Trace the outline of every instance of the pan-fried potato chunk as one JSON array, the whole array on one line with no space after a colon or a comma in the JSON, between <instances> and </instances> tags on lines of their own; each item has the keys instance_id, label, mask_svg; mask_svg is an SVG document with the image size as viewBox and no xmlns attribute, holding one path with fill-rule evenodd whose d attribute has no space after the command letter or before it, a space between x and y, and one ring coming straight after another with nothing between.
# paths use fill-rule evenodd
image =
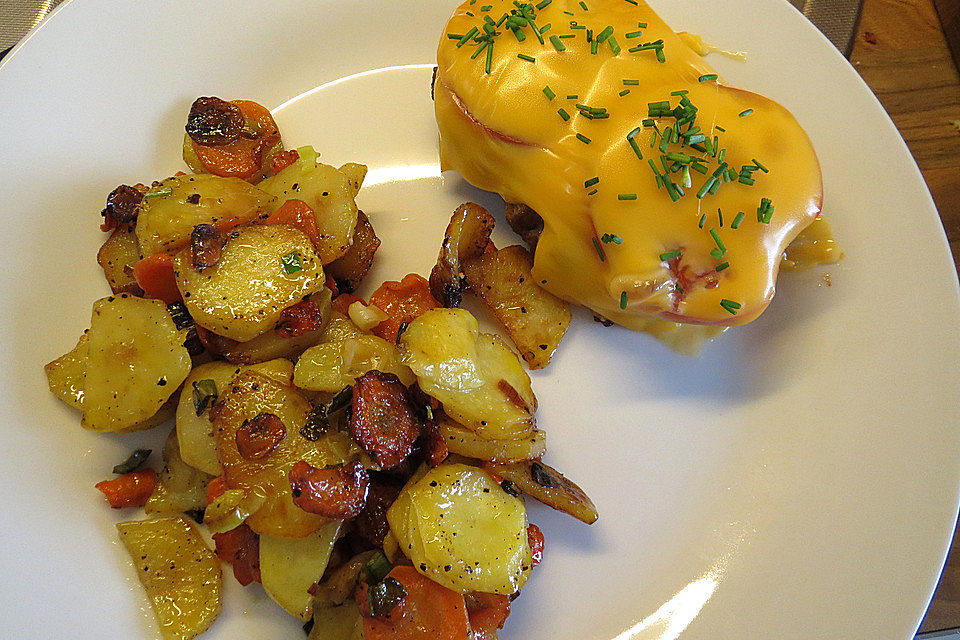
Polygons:
<instances>
[{"instance_id":1,"label":"pan-fried potato chunk","mask_svg":"<svg viewBox=\"0 0 960 640\"><path fill-rule=\"evenodd\" d=\"M527 374L516 355L496 336L479 332L477 321L468 311L460 309L431 309L412 321L399 340L404 363L413 370L423 391L441 402L446 413L458 423L489 439L510 439L524 437L532 431L537 403Z\"/></svg>"},{"instance_id":2,"label":"pan-fried potato chunk","mask_svg":"<svg viewBox=\"0 0 960 640\"><path fill-rule=\"evenodd\" d=\"M438 421L438 428L448 450L452 453L471 458L492 461L518 461L536 459L546 452L546 433L541 430L535 430L521 438L511 439L485 439L468 429L456 423L443 415Z\"/></svg>"},{"instance_id":3,"label":"pan-fried potato chunk","mask_svg":"<svg viewBox=\"0 0 960 640\"><path fill-rule=\"evenodd\" d=\"M187 464L181 457L175 428L167 438L162 451L164 466L158 475L156 487L144 507L147 514L177 514L192 510L203 509L207 503L207 488L211 476Z\"/></svg>"},{"instance_id":4,"label":"pan-fried potato chunk","mask_svg":"<svg viewBox=\"0 0 960 640\"><path fill-rule=\"evenodd\" d=\"M301 154L298 160L275 175L260 182L257 187L277 198L270 211L274 211L290 198L304 201L315 213L321 241L316 249L323 265L329 264L346 253L350 247L358 218L357 207L354 200L354 191L347 176L331 166L317 163L314 154Z\"/></svg>"},{"instance_id":5,"label":"pan-fried potato chunk","mask_svg":"<svg viewBox=\"0 0 960 640\"><path fill-rule=\"evenodd\" d=\"M177 285L183 295L185 304L197 324L219 335L243 342L250 340L275 326L283 310L322 288L324 279L322 267L309 238L299 230L283 225L245 227L232 232L216 265L200 271L193 267L190 248L184 249L173 258Z\"/></svg>"},{"instance_id":6,"label":"pan-fried potato chunk","mask_svg":"<svg viewBox=\"0 0 960 640\"><path fill-rule=\"evenodd\" d=\"M359 163L345 163L337 169L346 176L350 188L354 197L356 197L362 185L368 170L367 166Z\"/></svg>"},{"instance_id":7,"label":"pan-fried potato chunk","mask_svg":"<svg viewBox=\"0 0 960 640\"><path fill-rule=\"evenodd\" d=\"M313 598L308 591L309 587L320 579L325 571L342 524L340 520L333 520L318 531L303 538L283 538L271 536L261 536L259 541L261 581L264 589L271 598L292 615L303 621L310 619L313 608Z\"/></svg>"},{"instance_id":8,"label":"pan-fried potato chunk","mask_svg":"<svg viewBox=\"0 0 960 640\"><path fill-rule=\"evenodd\" d=\"M313 443L300 432L306 424L311 405L295 388L253 371L248 371L237 376L218 402L214 423L218 452L228 488L252 493L259 492L266 496L263 505L246 519L246 523L258 534L285 537L305 537L328 523L329 519L302 510L294 504L289 477L290 469L301 459L316 468L343 464L359 453L359 448L342 432L329 432ZM258 457L244 456L238 446L237 434L250 421L265 413L274 414L283 425L283 435L267 453Z\"/></svg>"},{"instance_id":9,"label":"pan-fried potato chunk","mask_svg":"<svg viewBox=\"0 0 960 640\"><path fill-rule=\"evenodd\" d=\"M348 282L350 289L355 289L360 283L372 266L375 254L381 243L374 230L368 218L363 211L358 211L358 218L351 245L348 251L341 257L327 265L327 273L332 276L339 282Z\"/></svg>"},{"instance_id":10,"label":"pan-fried potato chunk","mask_svg":"<svg viewBox=\"0 0 960 640\"><path fill-rule=\"evenodd\" d=\"M182 516L117 523L120 538L132 559L139 579L151 601L164 640L188 640L207 630L220 614L222 578L219 561L205 543L196 528Z\"/></svg>"},{"instance_id":11,"label":"pan-fried potato chunk","mask_svg":"<svg viewBox=\"0 0 960 640\"><path fill-rule=\"evenodd\" d=\"M568 514L590 525L598 519L598 513L592 501L580 487L565 477L557 470L539 461L534 460L502 464L498 463L488 463L485 468L514 483L518 489L550 507Z\"/></svg>"},{"instance_id":12,"label":"pan-fried potato chunk","mask_svg":"<svg viewBox=\"0 0 960 640\"><path fill-rule=\"evenodd\" d=\"M129 428L154 416L187 376L191 367L191 357L184 346L185 332L178 329L163 302L121 294L99 300L94 305L91 327L87 335L89 346L84 379L83 413L82 426L95 431L117 431Z\"/></svg>"},{"instance_id":13,"label":"pan-fried potato chunk","mask_svg":"<svg viewBox=\"0 0 960 640\"><path fill-rule=\"evenodd\" d=\"M517 592L527 580L532 566L531 552L527 536L527 518L523 500L505 492L490 475L478 468L460 464L441 464L416 481L408 483L387 513L390 529L419 572L444 586L461 593L477 591L507 595Z\"/></svg>"},{"instance_id":14,"label":"pan-fried potato chunk","mask_svg":"<svg viewBox=\"0 0 960 640\"><path fill-rule=\"evenodd\" d=\"M216 395L205 402L203 392L205 388L218 394L224 393L233 378L247 370L256 371L289 385L293 372L293 364L284 358L249 366L240 366L220 361L215 361L194 367L184 384L177 408L176 426L181 456L186 463L211 475L218 476L223 472L217 453L215 433L210 417L211 409L217 399ZM198 401L203 404L201 412L197 413Z\"/></svg>"},{"instance_id":15,"label":"pan-fried potato chunk","mask_svg":"<svg viewBox=\"0 0 960 640\"><path fill-rule=\"evenodd\" d=\"M531 369L538 369L546 366L561 340L571 320L571 314L567 303L538 286L531 275L533 256L519 244L492 252L483 254L472 260L465 262L462 266L469 289L480 297L497 320L501 323Z\"/></svg>"},{"instance_id":16,"label":"pan-fried potato chunk","mask_svg":"<svg viewBox=\"0 0 960 640\"><path fill-rule=\"evenodd\" d=\"M133 275L133 268L141 258L139 244L134 229L127 225L121 225L114 230L98 251L97 260L103 271L113 293L119 293L132 285L136 285L136 280Z\"/></svg>"},{"instance_id":17,"label":"pan-fried potato chunk","mask_svg":"<svg viewBox=\"0 0 960 640\"><path fill-rule=\"evenodd\" d=\"M151 189L150 193L162 193L168 188L172 191L168 194L145 198L140 206L137 219L136 232L143 255L149 256L162 252L171 253L187 245L194 227L201 224L208 224L224 229L251 221L273 202L272 196L259 188L238 178L221 177L210 174L176 176L165 180L158 186Z\"/></svg>"},{"instance_id":18,"label":"pan-fried potato chunk","mask_svg":"<svg viewBox=\"0 0 960 640\"><path fill-rule=\"evenodd\" d=\"M86 365L89 351L89 343L88 332L86 332L80 336L75 348L44 366L50 390L63 402L82 411L84 398Z\"/></svg>"},{"instance_id":19,"label":"pan-fried potato chunk","mask_svg":"<svg viewBox=\"0 0 960 640\"><path fill-rule=\"evenodd\" d=\"M429 279L431 294L446 307L458 307L461 301L464 286L462 264L482 254L488 243L495 221L488 211L476 203L464 203L456 209L446 229L437 263L432 270Z\"/></svg>"},{"instance_id":20,"label":"pan-fried potato chunk","mask_svg":"<svg viewBox=\"0 0 960 640\"><path fill-rule=\"evenodd\" d=\"M376 336L362 335L329 342L324 342L305 351L298 360L294 374L294 384L303 389L318 391L337 392L370 370L396 374L403 384L410 385L416 380L409 367L403 364L396 346Z\"/></svg>"}]
</instances>

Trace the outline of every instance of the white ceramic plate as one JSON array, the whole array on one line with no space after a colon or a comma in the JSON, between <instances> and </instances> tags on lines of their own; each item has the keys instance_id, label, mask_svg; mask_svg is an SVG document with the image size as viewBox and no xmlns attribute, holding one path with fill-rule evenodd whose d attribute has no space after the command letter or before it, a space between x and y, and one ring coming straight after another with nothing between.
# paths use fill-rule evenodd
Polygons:
<instances>
[{"instance_id":1,"label":"white ceramic plate","mask_svg":"<svg viewBox=\"0 0 960 640\"><path fill-rule=\"evenodd\" d=\"M601 520L591 528L534 505L530 515L547 533L548 555L515 607L503 638L596 640L909 638L932 593L956 519L960 473L958 286L942 228L920 174L887 116L854 71L818 32L783 1L660 0L654 4L675 28L693 31L724 48L749 51L748 63L712 60L728 80L781 100L807 129L822 158L826 210L847 253L826 287L820 270L781 277L779 296L759 321L725 336L696 359L676 355L647 336L598 325L579 312L552 366L532 376L551 444L548 460L580 482L600 507ZM99 244L98 213L115 185L167 176L178 169L183 120L196 95L253 98L273 108L289 144L316 144L326 162L362 161L373 169L360 199L385 241L372 282L430 268L452 207L472 198L499 210L497 199L466 186L455 174L439 177L428 85L436 41L455 1L335 2L182 0L150 3L75 0L47 20L0 68L0 209L7 229L0 237L0 398L5 446L0 474L3 549L0 553L0 635L13 638L150 638L157 630L112 525L123 516L107 509L93 487L136 443L160 441L160 435L98 436L79 429L77 416L48 395L41 365L69 349L88 323L91 301L107 292L93 257ZM228 578L225 611L207 638L301 637L298 627L255 587L243 591Z\"/></svg>"}]
</instances>

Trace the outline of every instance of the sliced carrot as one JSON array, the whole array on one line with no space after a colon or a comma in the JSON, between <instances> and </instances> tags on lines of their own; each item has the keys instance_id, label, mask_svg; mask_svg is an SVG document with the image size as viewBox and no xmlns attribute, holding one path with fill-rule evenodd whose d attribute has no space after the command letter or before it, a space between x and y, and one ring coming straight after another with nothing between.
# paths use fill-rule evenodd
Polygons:
<instances>
[{"instance_id":1,"label":"sliced carrot","mask_svg":"<svg viewBox=\"0 0 960 640\"><path fill-rule=\"evenodd\" d=\"M332 297L335 298L340 295L340 292L337 284L335 278L328 274L325 279L325 286L332 291Z\"/></svg>"},{"instance_id":2,"label":"sliced carrot","mask_svg":"<svg viewBox=\"0 0 960 640\"><path fill-rule=\"evenodd\" d=\"M100 482L94 486L106 496L111 508L140 507L144 505L152 494L156 486L156 470L148 469L132 472L113 479Z\"/></svg>"},{"instance_id":3,"label":"sliced carrot","mask_svg":"<svg viewBox=\"0 0 960 640\"><path fill-rule=\"evenodd\" d=\"M271 114L267 109L255 102L243 100L236 100L231 102L238 106L249 124L260 131L256 138L242 137L226 145L203 145L191 140L194 152L206 171L222 177L237 177L245 179L252 177L262 170L263 154L280 142L279 130Z\"/></svg>"},{"instance_id":4,"label":"sliced carrot","mask_svg":"<svg viewBox=\"0 0 960 640\"><path fill-rule=\"evenodd\" d=\"M168 304L182 300L181 293L177 287L172 259L169 254L159 253L141 260L133 267L133 274L138 284L148 297L161 300Z\"/></svg>"},{"instance_id":5,"label":"sliced carrot","mask_svg":"<svg viewBox=\"0 0 960 640\"><path fill-rule=\"evenodd\" d=\"M379 617L371 617L367 593L369 587L364 583L357 592L357 600L363 619L365 640L469 640L470 630L464 597L418 573L413 567L401 565L393 568L387 576L398 581L406 591L406 595L398 606L386 615Z\"/></svg>"},{"instance_id":6,"label":"sliced carrot","mask_svg":"<svg viewBox=\"0 0 960 640\"><path fill-rule=\"evenodd\" d=\"M276 154L271 161L271 169L274 173L278 173L287 167L295 163L299 158L299 153L295 150L291 150L287 151L282 151Z\"/></svg>"},{"instance_id":7,"label":"sliced carrot","mask_svg":"<svg viewBox=\"0 0 960 640\"><path fill-rule=\"evenodd\" d=\"M207 503L208 505L226 492L227 488L225 477L222 475L212 479L208 485L207 494Z\"/></svg>"},{"instance_id":8,"label":"sliced carrot","mask_svg":"<svg viewBox=\"0 0 960 640\"><path fill-rule=\"evenodd\" d=\"M332 300L332 305L333 309L346 315L348 314L348 310L350 305L355 302L359 302L366 304L362 297L351 294L341 294Z\"/></svg>"},{"instance_id":9,"label":"sliced carrot","mask_svg":"<svg viewBox=\"0 0 960 640\"><path fill-rule=\"evenodd\" d=\"M411 321L429 309L442 306L431 294L428 281L418 274L412 273L404 277L400 282L392 281L385 282L370 296L370 304L375 305L386 313L388 317L372 330L374 334L390 342L395 342L400 326Z\"/></svg>"},{"instance_id":10,"label":"sliced carrot","mask_svg":"<svg viewBox=\"0 0 960 640\"><path fill-rule=\"evenodd\" d=\"M510 596L475 592L467 598L469 620L472 632L471 640L495 640L497 636L497 631L503 627L510 613Z\"/></svg>"},{"instance_id":11,"label":"sliced carrot","mask_svg":"<svg viewBox=\"0 0 960 640\"><path fill-rule=\"evenodd\" d=\"M542 561L542 557L545 547L545 537L541 530L534 524L530 523L528 526L528 542L531 549L532 559L532 566L536 567Z\"/></svg>"},{"instance_id":12,"label":"sliced carrot","mask_svg":"<svg viewBox=\"0 0 960 640\"><path fill-rule=\"evenodd\" d=\"M308 236L315 247L320 245L320 235L315 214L312 208L304 201L297 199L289 199L281 207L262 222L267 225L280 224L295 227Z\"/></svg>"}]
</instances>

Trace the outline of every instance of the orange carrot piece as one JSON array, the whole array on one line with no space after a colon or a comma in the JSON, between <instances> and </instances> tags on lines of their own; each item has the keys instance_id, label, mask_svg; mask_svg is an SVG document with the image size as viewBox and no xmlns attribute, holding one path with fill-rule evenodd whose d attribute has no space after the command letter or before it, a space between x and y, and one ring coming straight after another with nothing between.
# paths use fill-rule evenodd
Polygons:
<instances>
[{"instance_id":1,"label":"orange carrot piece","mask_svg":"<svg viewBox=\"0 0 960 640\"><path fill-rule=\"evenodd\" d=\"M250 178L262 170L263 154L280 141L279 130L271 114L267 109L255 102L243 100L236 100L231 102L238 106L246 119L259 129L260 135L253 139L242 136L234 142L224 145L203 145L191 140L194 152L206 171L222 177Z\"/></svg>"},{"instance_id":2,"label":"orange carrot piece","mask_svg":"<svg viewBox=\"0 0 960 640\"><path fill-rule=\"evenodd\" d=\"M320 245L320 234L315 214L312 208L304 201L297 199L289 199L281 207L263 221L265 225L280 224L295 227L308 236L315 247Z\"/></svg>"},{"instance_id":3,"label":"orange carrot piece","mask_svg":"<svg viewBox=\"0 0 960 640\"><path fill-rule=\"evenodd\" d=\"M528 542L531 549L532 557L532 566L536 567L542 560L543 553L545 548L545 537L541 530L534 524L530 523L528 526Z\"/></svg>"},{"instance_id":4,"label":"orange carrot piece","mask_svg":"<svg viewBox=\"0 0 960 640\"><path fill-rule=\"evenodd\" d=\"M468 640L470 632L465 601L463 596L419 574L413 567L401 565L393 568L388 575L402 584L407 594L396 608L384 616L371 618L367 593L369 587L364 583L357 592L357 600L363 619L365 640Z\"/></svg>"},{"instance_id":5,"label":"orange carrot piece","mask_svg":"<svg viewBox=\"0 0 960 640\"><path fill-rule=\"evenodd\" d=\"M271 169L274 173L278 173L287 167L295 163L299 158L299 153L295 150L278 152L271 160Z\"/></svg>"},{"instance_id":6,"label":"orange carrot piece","mask_svg":"<svg viewBox=\"0 0 960 640\"><path fill-rule=\"evenodd\" d=\"M389 317L372 330L374 334L390 342L395 342L401 325L411 321L429 309L442 306L431 294L428 281L418 274L412 273L405 276L400 282L392 281L385 282L370 296L370 304L375 305Z\"/></svg>"},{"instance_id":7,"label":"orange carrot piece","mask_svg":"<svg viewBox=\"0 0 960 640\"><path fill-rule=\"evenodd\" d=\"M360 302L366 305L365 301L361 297L351 294L341 294L332 300L332 305L333 309L343 314L347 315L349 306L354 302Z\"/></svg>"},{"instance_id":8,"label":"orange carrot piece","mask_svg":"<svg viewBox=\"0 0 960 640\"><path fill-rule=\"evenodd\" d=\"M510 596L476 592L469 596L468 613L472 634L471 640L493 640L497 638L497 631L503 627L510 613Z\"/></svg>"},{"instance_id":9,"label":"orange carrot piece","mask_svg":"<svg viewBox=\"0 0 960 640\"><path fill-rule=\"evenodd\" d=\"M252 582L261 582L261 577L259 559L259 537L247 524L242 524L234 529L213 535L216 554L223 561L231 564L235 578L242 586L246 586Z\"/></svg>"},{"instance_id":10,"label":"orange carrot piece","mask_svg":"<svg viewBox=\"0 0 960 640\"><path fill-rule=\"evenodd\" d=\"M138 284L148 297L161 300L168 304L183 300L176 283L172 258L169 254L159 253L141 260L133 267L133 274Z\"/></svg>"},{"instance_id":11,"label":"orange carrot piece","mask_svg":"<svg viewBox=\"0 0 960 640\"><path fill-rule=\"evenodd\" d=\"M105 495L112 508L139 507L144 506L155 489L157 475L155 470L149 468L140 471L136 471L108 480L97 483L95 487Z\"/></svg>"}]
</instances>

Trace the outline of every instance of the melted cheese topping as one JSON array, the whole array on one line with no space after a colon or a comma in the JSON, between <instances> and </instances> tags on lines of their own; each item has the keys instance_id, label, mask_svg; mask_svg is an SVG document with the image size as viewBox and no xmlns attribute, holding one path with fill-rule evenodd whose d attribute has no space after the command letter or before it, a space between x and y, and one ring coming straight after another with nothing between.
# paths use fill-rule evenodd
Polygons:
<instances>
[{"instance_id":1,"label":"melted cheese topping","mask_svg":"<svg viewBox=\"0 0 960 640\"><path fill-rule=\"evenodd\" d=\"M564 299L586 305L599 314L625 326L654 333L672 331L681 323L721 326L743 324L757 318L773 297L780 260L787 246L820 212L822 189L819 165L808 137L787 109L760 95L726 85L722 80L699 82L700 77L715 71L643 2L585 0L590 10L571 0L554 0L536 13L536 25L552 24L542 45L527 26L522 43L505 27L495 39L489 74L485 72L486 51L471 59L478 45L471 41L460 46L445 34L466 34L475 26L482 32L483 16L496 20L516 7L508 0L482 0L464 3L449 20L439 47L435 94L442 169L455 169L472 185L499 193L506 201L527 203L545 219L537 248L533 273L542 286ZM647 161L652 158L661 172L659 149L650 146L653 127L643 127L635 139L644 157L639 159L625 137L647 117L648 103L668 100L674 108L683 89L698 110L695 125L726 149L725 160L736 171L758 159L770 172L754 172L755 186L725 182L715 194L698 199L695 193L719 164L716 158L673 143L668 150L707 158L708 174L692 173L693 185L677 203L658 185ZM590 29L595 36L611 25L621 50L616 56L606 41L592 55L585 29L570 29L571 20ZM605 108L610 117L590 120L577 112L576 103ZM664 63L650 50L628 53L628 47L663 40ZM775 209L768 225L756 220L761 198L770 198ZM710 254L718 246L709 230L713 228L727 250L719 260ZM548 36L576 35L559 40L566 50L557 52ZM720 304L725 299L742 305L733 315ZM599 242L605 233L622 237L622 244ZM680 248L681 258L663 261L660 255ZM672 117L657 119L660 131L676 122ZM625 37L638 29L638 21L647 24L639 38ZM740 211L746 214L737 230L730 225ZM636 200L619 200L618 194L636 194ZM556 96L551 101L542 90L547 85ZM557 113L561 107L571 116L567 122ZM639 85L623 85L623 79L638 79ZM518 53L535 58L535 63L518 58ZM578 133L590 139L589 145L576 137ZM584 187L595 176L599 183ZM620 306L626 291L626 309Z\"/></svg>"}]
</instances>

